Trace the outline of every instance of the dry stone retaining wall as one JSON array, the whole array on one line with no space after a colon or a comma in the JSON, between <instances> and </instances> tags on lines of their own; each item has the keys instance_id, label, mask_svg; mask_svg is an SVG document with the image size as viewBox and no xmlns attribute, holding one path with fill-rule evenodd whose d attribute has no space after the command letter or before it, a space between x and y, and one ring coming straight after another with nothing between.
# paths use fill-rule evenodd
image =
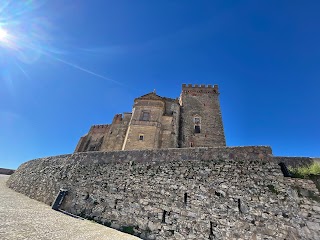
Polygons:
<instances>
[{"instance_id":1,"label":"dry stone retaining wall","mask_svg":"<svg viewBox=\"0 0 320 240\"><path fill-rule=\"evenodd\" d=\"M133 233L145 239L320 239L320 212L319 193L312 181L307 180L284 178L276 161L272 157L270 147L225 147L217 148L170 149L137 151L89 152L38 159L23 164L8 180L8 185L17 191L48 204L52 203L60 188L67 188L69 192L62 206L66 211L98 221L114 228Z\"/></svg>"}]
</instances>

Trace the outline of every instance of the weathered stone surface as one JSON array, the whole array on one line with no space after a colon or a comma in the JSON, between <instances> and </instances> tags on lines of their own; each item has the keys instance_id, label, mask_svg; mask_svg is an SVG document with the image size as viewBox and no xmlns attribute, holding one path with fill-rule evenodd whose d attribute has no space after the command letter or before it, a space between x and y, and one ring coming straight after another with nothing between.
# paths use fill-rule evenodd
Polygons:
<instances>
[{"instance_id":1,"label":"weathered stone surface","mask_svg":"<svg viewBox=\"0 0 320 240\"><path fill-rule=\"evenodd\" d=\"M320 207L316 206L313 206L313 210L319 212L320 212Z\"/></svg>"},{"instance_id":2,"label":"weathered stone surface","mask_svg":"<svg viewBox=\"0 0 320 240\"><path fill-rule=\"evenodd\" d=\"M218 148L173 149L138 151L97 152L81 153L38 159L23 164L9 179L8 186L35 199L51 204L61 187L67 188L69 192L62 206L68 212L96 220L114 228L133 233L145 239L308 239L316 239L320 236L318 210L320 204L312 197L320 194L311 180L284 178L277 163L271 156L271 149L267 147L241 147L229 148ZM298 194L302 190L308 191L308 197ZM264 158L258 158L262 153Z\"/></svg>"},{"instance_id":3,"label":"weathered stone surface","mask_svg":"<svg viewBox=\"0 0 320 240\"><path fill-rule=\"evenodd\" d=\"M308 227L310 228L308 229L315 230L320 230L320 228L318 223L312 222L306 221L308 222L306 222Z\"/></svg>"},{"instance_id":4,"label":"weathered stone surface","mask_svg":"<svg viewBox=\"0 0 320 240\"><path fill-rule=\"evenodd\" d=\"M6 187L5 184L9 176L1 175L0 173L0 239L5 240L88 240L139 240L138 238L95 223L91 221L81 219L68 216L58 211L51 210L51 207L20 194Z\"/></svg>"}]
</instances>

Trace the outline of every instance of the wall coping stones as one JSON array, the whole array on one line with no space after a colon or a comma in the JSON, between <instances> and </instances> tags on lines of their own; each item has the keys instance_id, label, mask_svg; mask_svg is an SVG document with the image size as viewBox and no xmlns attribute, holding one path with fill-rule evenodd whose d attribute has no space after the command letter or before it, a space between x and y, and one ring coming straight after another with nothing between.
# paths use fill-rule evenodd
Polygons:
<instances>
[{"instance_id":1,"label":"wall coping stones","mask_svg":"<svg viewBox=\"0 0 320 240\"><path fill-rule=\"evenodd\" d=\"M75 160L88 156L98 159L105 162L114 162L116 163L132 161L145 162L168 161L175 160L190 160L194 159L199 160L209 160L214 157L221 155L221 157L225 158L226 153L229 153L228 158L233 158L238 159L242 156L248 154L261 159L265 158L266 159L272 156L272 150L270 146L239 146L235 147L205 147L183 148L154 149L138 150L125 150L103 152L99 151L86 152L82 152L69 154L65 154L35 159L22 164L23 165L32 161L36 161L42 159L48 160L61 159L75 159Z\"/></svg>"}]
</instances>

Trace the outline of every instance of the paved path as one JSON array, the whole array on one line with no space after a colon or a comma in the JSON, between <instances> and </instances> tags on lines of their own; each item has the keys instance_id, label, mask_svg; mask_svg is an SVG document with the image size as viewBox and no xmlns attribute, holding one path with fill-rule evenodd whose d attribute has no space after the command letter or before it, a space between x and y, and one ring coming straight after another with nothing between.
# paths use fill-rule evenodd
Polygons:
<instances>
[{"instance_id":1,"label":"paved path","mask_svg":"<svg viewBox=\"0 0 320 240\"><path fill-rule=\"evenodd\" d=\"M139 238L126 234L93 222L74 218L53 210L47 205L29 198L6 187L5 183L8 178L6 175L0 175L0 240L22 240L26 239L31 240L52 240L56 239L63 240L83 240L87 239L94 240L138 240Z\"/></svg>"}]
</instances>

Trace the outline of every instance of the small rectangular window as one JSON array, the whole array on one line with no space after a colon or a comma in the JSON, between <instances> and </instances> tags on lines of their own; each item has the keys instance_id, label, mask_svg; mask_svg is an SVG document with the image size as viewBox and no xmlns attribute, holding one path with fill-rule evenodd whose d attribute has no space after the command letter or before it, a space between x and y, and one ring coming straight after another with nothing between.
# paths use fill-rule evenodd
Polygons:
<instances>
[{"instance_id":1,"label":"small rectangular window","mask_svg":"<svg viewBox=\"0 0 320 240\"><path fill-rule=\"evenodd\" d=\"M143 135L139 135L139 140L142 141L144 140L144 136Z\"/></svg>"},{"instance_id":2,"label":"small rectangular window","mask_svg":"<svg viewBox=\"0 0 320 240\"><path fill-rule=\"evenodd\" d=\"M195 133L200 133L200 126L195 126Z\"/></svg>"},{"instance_id":3,"label":"small rectangular window","mask_svg":"<svg viewBox=\"0 0 320 240\"><path fill-rule=\"evenodd\" d=\"M143 121L149 121L150 119L150 112L145 111L144 110L141 114L140 120Z\"/></svg>"}]
</instances>

